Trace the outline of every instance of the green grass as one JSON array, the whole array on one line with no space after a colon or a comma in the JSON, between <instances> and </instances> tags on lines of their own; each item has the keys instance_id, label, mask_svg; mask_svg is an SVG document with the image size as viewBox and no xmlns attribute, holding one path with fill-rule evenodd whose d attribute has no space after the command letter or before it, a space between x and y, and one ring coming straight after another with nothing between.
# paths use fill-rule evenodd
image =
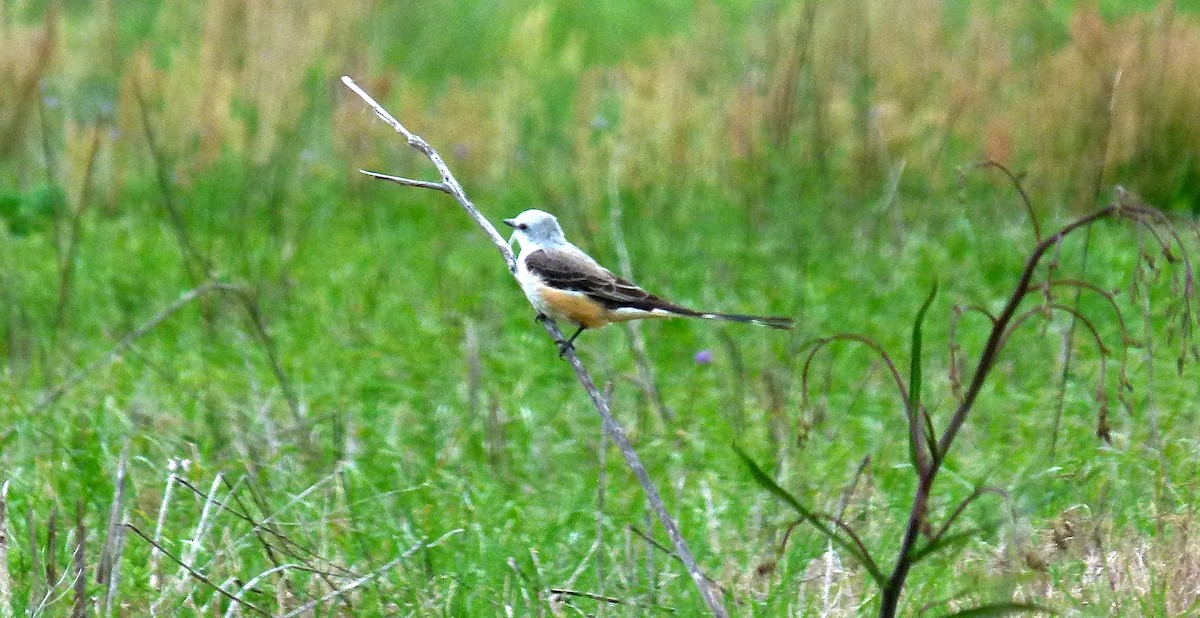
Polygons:
<instances>
[{"instance_id":1,"label":"green grass","mask_svg":"<svg viewBox=\"0 0 1200 618\"><path fill-rule=\"evenodd\" d=\"M667 543L618 453L607 453L601 543L595 543L600 421L492 247L448 197L358 178L355 167L423 177L428 166L315 69L301 88L308 112L264 163L230 137L209 161L203 148L162 128L175 199L193 244L223 280L248 286L257 296L284 383L246 311L229 295L212 294L186 306L104 363L116 343L205 279L182 256L141 134L123 134L102 160L96 197L81 221L73 282L61 323L55 325L61 247L78 194L82 158L54 133L61 190L45 181L35 127L24 135L30 147L0 163L6 208L0 234L0 483L7 483L7 570L15 614L32 612L49 592L43 615L69 614L76 503L82 504L89 599L106 595L96 578L123 449L129 448L128 477L118 516L153 537L172 472L206 493L216 484L219 506L175 484L160 524L162 546L229 593L278 564L302 565L263 577L243 598L272 613L285 613L369 573L378 575L315 615L530 615L550 613L549 588L598 592L651 609L610 608L609 614L697 614L704 607L681 567L628 530L631 525ZM809 406L802 405L800 374L807 347L818 337L851 330L877 339L907 368L913 319L935 280L940 288L923 325L923 399L940 429L955 406L946 377L948 323L954 305L981 305L995 311L1011 291L1034 237L1008 185L979 172L958 186L946 180L977 151L953 147L938 172L912 171L890 207L838 162L829 178L788 145L747 158L744 178L704 162L727 157L685 149L679 164L633 155L618 189L636 281L667 298L706 309L796 316L795 333L690 320L644 324L656 385L674 420L663 422L639 388L628 337L620 327L585 333L577 345L598 383L613 382L614 406L705 571L727 589L736 615L855 615L876 611L868 576L809 526L795 528L783 553L777 551L793 513L756 484L731 447L736 442L786 489L823 512L840 508L887 571L897 550L914 490L902 402L876 359L860 347L836 344L815 359ZM1059 251L1060 273L1116 290L1132 333L1155 343L1129 352L1130 411L1118 404L1116 364L1110 367L1112 445L1096 439L1096 347L1078 335L1055 456L1049 449L1066 318L1030 321L1013 337L946 464L931 504L938 523L981 482L1001 489L968 509L961 526L985 528L962 549L914 569L903 605L908 611L955 596L946 609L1017 600L1038 601L1071 615L1182 613L1194 599L1192 524L1200 460L1194 366L1175 372L1180 340L1164 312L1171 294L1168 265L1149 285L1152 314L1128 294L1142 237L1129 225L1102 223L1093 230L1083 271L1084 236L1073 236ZM450 154L486 123L441 126L432 104L453 87L445 73L500 90L496 74L518 65L506 28L532 10L513 3L433 3L414 14L385 12L361 30L370 55L428 94L384 96L430 122L411 124L445 154L476 202L494 222L536 205L558 213L569 236L607 265L617 264L610 223L609 159L627 118L580 129L576 101L585 68L649 62L662 41L703 39L683 13L643 19L614 7L593 18L578 7L549 8L551 51L529 61L546 69L535 99L501 117L518 124L516 150L483 162ZM224 614L230 602L130 532L119 555L115 613ZM1080 304L1115 350L1121 341L1106 303L1087 295ZM747 3L722 3L733 41L763 20ZM986 335L984 318L970 314L958 328L969 368ZM122 54L135 54L137 32L158 32L141 18L118 32ZM1048 199L1037 208L1047 233L1071 217ZM46 393L99 360L60 400L39 408ZM150 47L184 45L195 34L178 25ZM239 514L272 522L287 541L253 529ZM52 122L70 126L70 102L48 111ZM74 28L90 23L88 11L67 7ZM865 456L871 458L852 494L842 497ZM450 31L428 26L436 17L467 25ZM573 597L570 603L592 615L597 602ZM342 104L353 110L350 122L332 120ZM598 96L619 99L629 93L615 85ZM1075 532L1056 546L1050 538L1066 526ZM571 32L582 59L570 65Z\"/></svg>"}]
</instances>

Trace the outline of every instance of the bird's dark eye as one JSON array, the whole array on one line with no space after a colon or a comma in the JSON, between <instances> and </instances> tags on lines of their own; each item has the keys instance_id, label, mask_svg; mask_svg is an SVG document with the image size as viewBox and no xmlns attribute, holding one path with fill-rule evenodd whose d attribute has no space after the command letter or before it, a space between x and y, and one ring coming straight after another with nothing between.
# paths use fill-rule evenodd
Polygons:
<instances>
[{"instance_id":1,"label":"bird's dark eye","mask_svg":"<svg viewBox=\"0 0 1200 618\"><path fill-rule=\"evenodd\" d=\"M519 224L517 227L517 229L522 230L526 230L529 226L526 224Z\"/></svg>"}]
</instances>

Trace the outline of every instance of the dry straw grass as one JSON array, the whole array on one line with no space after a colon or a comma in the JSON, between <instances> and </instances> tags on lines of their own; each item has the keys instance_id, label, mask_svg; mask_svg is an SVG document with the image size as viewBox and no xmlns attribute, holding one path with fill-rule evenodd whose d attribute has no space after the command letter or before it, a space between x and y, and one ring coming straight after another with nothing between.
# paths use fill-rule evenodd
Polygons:
<instances>
[{"instance_id":1,"label":"dry straw grass","mask_svg":"<svg viewBox=\"0 0 1200 618\"><path fill-rule=\"evenodd\" d=\"M260 164L279 151L318 93L324 96L340 72L353 72L436 142L456 145L452 157L466 176L490 181L507 177L522 164L521 137L562 135L576 165L566 177L597 198L605 185L609 144L593 138L608 128L625 145L622 187L636 190L693 181L753 192L780 176L814 170L874 190L902 160L908 177L938 181L963 160L986 157L1030 172L1026 182L1037 195L1083 206L1094 200L1097 176L1120 172L1127 185L1157 203L1186 198L1200 172L1200 118L1190 112L1200 105L1200 22L1165 3L1157 10L1108 21L1084 2L1063 23L1036 3L954 6L932 0L911 1L901 10L883 1L797 4L757 14L746 27L735 27L715 4L702 4L682 35L647 40L618 62L589 63L573 40L556 40L551 30L552 9L541 5L496 28L508 28L496 74L468 82L448 75L444 84L420 83L365 47L359 32L372 15L366 4L330 8L320 3L216 0L201 4L170 3L152 32L148 43L111 68L119 80L114 125L121 135L138 135L138 87L154 108L165 149L180 161L184 180L230 152ZM6 112L0 130L34 139L36 114L30 89L45 72L62 92L70 92L107 54L79 54L54 33L60 18L52 12L42 26L8 25L0 63ZM350 101L338 100L330 136L343 160L370 163L361 130L368 122ZM118 158L115 177L138 173L133 144L101 156ZM96 26L87 45L112 45ZM67 117L68 134L87 134L69 124L93 120ZM114 19L100 10L91 19Z\"/></svg>"}]
</instances>

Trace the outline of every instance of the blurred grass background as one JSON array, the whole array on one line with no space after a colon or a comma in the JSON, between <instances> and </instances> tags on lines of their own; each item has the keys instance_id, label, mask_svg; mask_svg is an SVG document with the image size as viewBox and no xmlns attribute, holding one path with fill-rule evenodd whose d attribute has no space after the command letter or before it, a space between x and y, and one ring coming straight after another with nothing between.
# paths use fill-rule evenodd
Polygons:
<instances>
[{"instance_id":1,"label":"blurred grass background","mask_svg":"<svg viewBox=\"0 0 1200 618\"><path fill-rule=\"evenodd\" d=\"M0 481L7 484L7 569L15 613L67 614L80 596L91 610L127 615L225 612L231 602L132 535L118 551L119 576L99 576L113 513L150 533L230 594L274 565L243 597L282 614L437 538L361 587L321 604L318 615L551 613L550 587L602 592L633 604L608 611L692 614L701 606L676 564L627 528L652 531L638 490L614 456L609 459L601 542L595 543L598 421L484 239L445 197L368 181L357 168L419 177L429 167L336 81L347 73L444 154L471 196L494 221L533 206L556 213L578 244L615 267L614 209L619 207L637 281L695 307L796 315L795 335L702 323L646 325L657 388L672 417L664 421L639 387L627 337L619 328L584 335L580 349L601 380L613 380L615 403L700 560L746 615L858 615L874 602L862 574L802 527L778 553L788 514L755 487L728 450L734 440L773 466L782 483L829 512L843 502L871 548L894 552L912 492L899 408L881 368L863 352L839 347L818 363L820 396L801 406L799 368L805 343L836 331L863 331L902 356L912 316L933 279L944 286L928 324L928 376L945 375L946 327L954 305L996 305L1012 287L1033 237L1019 200L1002 178L964 167L989 158L1017 170L1047 228L1106 199L1115 182L1185 219L1197 214L1200 178L1200 6L1187 2L657 2L281 2L250 0L106 2L0 0L0 384ZM1146 288L1120 299L1133 335L1160 343L1130 353L1128 405L1112 407L1113 445L1096 440L1096 347L1077 337L1057 445L1050 445L1067 319L1032 325L1012 344L953 458L936 509L948 510L979 481L1006 489L1007 499L985 499L968 517L987 528L960 556L916 571L906 605L1031 598L1076 615L1180 614L1195 610L1200 551L1191 536L1198 468L1195 371L1175 372L1180 343L1161 308L1141 304L1170 295L1170 279L1136 265L1145 238L1116 224L1060 249L1061 268L1110 289ZM268 338L230 295L209 295L173 314L107 364L109 349L211 273L252 289ZM307 549L251 534L252 524L168 480L173 473L205 491L222 475L221 499ZM925 388L935 416L953 409L948 385L936 379ZM1084 297L1082 310L1120 340L1103 300ZM68 574L81 539L88 576L78 594ZM982 344L982 326L965 319L959 333L968 352ZM46 394L86 366L82 380L46 406ZM864 455L871 458L855 491L842 497ZM121 452L129 448L125 491L116 491ZM570 598L582 612L597 612L594 600Z\"/></svg>"}]
</instances>

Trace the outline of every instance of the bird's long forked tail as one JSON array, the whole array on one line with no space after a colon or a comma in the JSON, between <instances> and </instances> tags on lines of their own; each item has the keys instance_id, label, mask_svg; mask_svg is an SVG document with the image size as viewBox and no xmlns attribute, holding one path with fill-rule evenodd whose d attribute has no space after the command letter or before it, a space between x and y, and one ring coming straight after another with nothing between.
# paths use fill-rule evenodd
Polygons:
<instances>
[{"instance_id":1,"label":"bird's long forked tail","mask_svg":"<svg viewBox=\"0 0 1200 618\"><path fill-rule=\"evenodd\" d=\"M737 314L709 313L697 313L695 317L707 319L754 324L778 329L787 330L793 329L795 323L795 319L784 317L760 316Z\"/></svg>"}]
</instances>

